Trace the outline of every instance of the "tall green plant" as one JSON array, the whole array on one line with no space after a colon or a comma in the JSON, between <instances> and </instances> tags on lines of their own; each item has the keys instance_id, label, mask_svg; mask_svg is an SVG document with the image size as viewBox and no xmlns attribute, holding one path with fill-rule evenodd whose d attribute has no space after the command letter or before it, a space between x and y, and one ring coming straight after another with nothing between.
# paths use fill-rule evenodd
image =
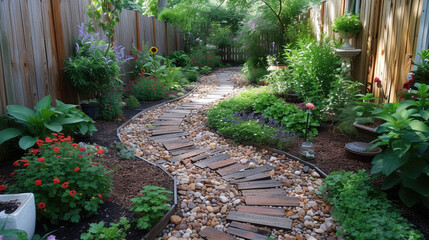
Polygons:
<instances>
[{"instance_id":1,"label":"tall green plant","mask_svg":"<svg viewBox=\"0 0 429 240\"><path fill-rule=\"evenodd\" d=\"M429 209L429 168L429 89L427 85L418 83L414 85L418 90L412 90L403 97L409 99L399 103L383 103L384 109L377 109L375 112L379 118L387 122L377 127L376 132L382 134L374 142L373 147L378 146L387 146L386 150L378 155L373 159L371 173L376 174L381 174L386 176L382 186L383 189L389 189L399 184L399 196L404 203L408 206L412 206L421 201Z\"/></svg>"}]
</instances>

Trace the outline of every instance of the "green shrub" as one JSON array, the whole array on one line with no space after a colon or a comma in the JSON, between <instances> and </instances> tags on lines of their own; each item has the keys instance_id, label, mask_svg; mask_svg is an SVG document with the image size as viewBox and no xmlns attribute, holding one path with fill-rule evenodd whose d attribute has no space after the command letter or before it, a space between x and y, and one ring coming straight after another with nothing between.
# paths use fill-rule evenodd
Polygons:
<instances>
[{"instance_id":1,"label":"green shrub","mask_svg":"<svg viewBox=\"0 0 429 240\"><path fill-rule=\"evenodd\" d=\"M134 153L137 151L135 150L137 149L133 148L128 149L125 144L124 144L120 142L114 142L114 144L118 151L118 155L121 159L130 160L134 159L135 158Z\"/></svg>"},{"instance_id":2,"label":"green shrub","mask_svg":"<svg viewBox=\"0 0 429 240\"><path fill-rule=\"evenodd\" d=\"M244 65L242 72L245 76L246 79L253 83L258 83L264 76L268 74L268 72L266 69L265 62L265 58L260 58L250 57Z\"/></svg>"},{"instance_id":3,"label":"green shrub","mask_svg":"<svg viewBox=\"0 0 429 240\"><path fill-rule=\"evenodd\" d=\"M190 57L183 51L176 51L169 54L168 58L172 63L173 64L177 67L184 67L188 66L190 61Z\"/></svg>"},{"instance_id":4,"label":"green shrub","mask_svg":"<svg viewBox=\"0 0 429 240\"><path fill-rule=\"evenodd\" d=\"M169 191L162 187L148 185L143 187L143 190L139 193L137 197L132 198L131 200L134 204L131 210L137 214L137 227L141 229L147 229L157 223L171 207L168 203L172 200L168 197L173 193Z\"/></svg>"},{"instance_id":5,"label":"green shrub","mask_svg":"<svg viewBox=\"0 0 429 240\"><path fill-rule=\"evenodd\" d=\"M114 120L113 121L121 119L123 114L122 107L123 107L121 103L122 101L122 92L118 90L120 88L119 85L110 90L110 92L106 91L103 95L98 98L99 100L99 114L98 118L103 120L110 121Z\"/></svg>"},{"instance_id":6,"label":"green shrub","mask_svg":"<svg viewBox=\"0 0 429 240\"><path fill-rule=\"evenodd\" d=\"M204 66L200 68L200 73L205 75L209 74L212 70L213 69L207 66Z\"/></svg>"},{"instance_id":7,"label":"green shrub","mask_svg":"<svg viewBox=\"0 0 429 240\"><path fill-rule=\"evenodd\" d=\"M91 146L81 147L77 144L73 143L70 136L66 137L60 133L59 134L53 133L53 138L48 137L42 140L37 141L38 148L32 149L20 160L14 162L14 166L18 167L16 174L16 183L10 187L10 193L30 192L34 193L36 204L38 208L37 213L38 218L44 218L48 219L52 222L64 221L79 222L81 217L92 215L97 213L99 207L103 202L101 197L109 195L112 187L112 182L107 175L108 172L104 168L97 160L104 155L105 149L98 146Z\"/></svg>"},{"instance_id":8,"label":"green shrub","mask_svg":"<svg viewBox=\"0 0 429 240\"><path fill-rule=\"evenodd\" d=\"M162 99L165 97L165 93L164 84L159 81L158 80L151 77L147 78L142 76L137 78L132 86L131 93L133 95L140 101L153 101Z\"/></svg>"},{"instance_id":9,"label":"green shrub","mask_svg":"<svg viewBox=\"0 0 429 240\"><path fill-rule=\"evenodd\" d=\"M81 234L81 239L84 240L97 240L102 239L111 240L126 239L127 235L127 231L131 226L128 221L125 217L121 217L119 222L117 223L110 223L110 227L109 228L105 227L105 224L102 220L98 223L92 223L91 222L90 227L86 233Z\"/></svg>"},{"instance_id":10,"label":"green shrub","mask_svg":"<svg viewBox=\"0 0 429 240\"><path fill-rule=\"evenodd\" d=\"M200 67L207 66L213 68L219 66L221 61L219 56L217 56L212 52L210 52L204 48L196 50L195 51L194 49L190 55L190 66L196 67Z\"/></svg>"},{"instance_id":11,"label":"green shrub","mask_svg":"<svg viewBox=\"0 0 429 240\"><path fill-rule=\"evenodd\" d=\"M360 21L360 16L359 14L355 14L345 13L344 15L340 16L336 19L335 19L333 24L332 27L332 31L339 33L339 32L350 33L358 33L361 31L362 25Z\"/></svg>"},{"instance_id":12,"label":"green shrub","mask_svg":"<svg viewBox=\"0 0 429 240\"><path fill-rule=\"evenodd\" d=\"M183 77L189 81L193 82L197 80L198 78L198 72L197 67L190 67L188 68L184 68L182 69L184 74Z\"/></svg>"},{"instance_id":13,"label":"green shrub","mask_svg":"<svg viewBox=\"0 0 429 240\"><path fill-rule=\"evenodd\" d=\"M412 206L421 201L428 209L429 207L429 166L429 126L428 122L429 118L429 89L428 85L416 83L414 86L418 89L403 93L405 101L398 103L383 103L383 109L376 109L374 112L377 118L387 121L376 129L376 133L382 134L374 141L374 146L387 146L386 150L376 156L372 162L373 166L371 170L371 174L382 174L386 176L382 186L383 189L389 189L399 184L400 188L398 194L402 201L408 206Z\"/></svg>"},{"instance_id":14,"label":"green shrub","mask_svg":"<svg viewBox=\"0 0 429 240\"><path fill-rule=\"evenodd\" d=\"M134 109L140 106L140 101L139 103L138 99L131 95L129 98L125 99L125 101L127 108L132 109Z\"/></svg>"},{"instance_id":15,"label":"green shrub","mask_svg":"<svg viewBox=\"0 0 429 240\"><path fill-rule=\"evenodd\" d=\"M19 146L23 149L27 149L33 146L39 138L44 138L48 136L53 132L65 132L67 135L80 133L83 134L89 133L91 135L93 131L96 131L93 120L81 111L76 109L76 105L65 104L56 99L57 107L53 107L51 103L51 96L46 96L38 102L34 109L32 110L24 106L16 105L8 105L7 107L9 119L13 122L15 128L7 128L0 131L0 144L13 138L20 137Z\"/></svg>"},{"instance_id":16,"label":"green shrub","mask_svg":"<svg viewBox=\"0 0 429 240\"><path fill-rule=\"evenodd\" d=\"M360 98L355 102L356 106L352 109L356 112L356 122L360 124L364 124L373 123L374 121L374 116L373 112L377 106L377 104L375 101L379 98L374 96L372 93L367 93L366 95L360 94L356 95Z\"/></svg>"},{"instance_id":17,"label":"green shrub","mask_svg":"<svg viewBox=\"0 0 429 240\"><path fill-rule=\"evenodd\" d=\"M334 208L332 215L337 221L341 223L341 229L337 230L337 235L345 237L349 239L414 239L424 239L421 233L417 230L412 229L412 225L407 220L401 216L400 210L388 200L385 193L376 188L371 182L370 175L361 169L356 173L342 171L331 173L324 181L322 186L320 187L320 191L331 204Z\"/></svg>"}]
</instances>

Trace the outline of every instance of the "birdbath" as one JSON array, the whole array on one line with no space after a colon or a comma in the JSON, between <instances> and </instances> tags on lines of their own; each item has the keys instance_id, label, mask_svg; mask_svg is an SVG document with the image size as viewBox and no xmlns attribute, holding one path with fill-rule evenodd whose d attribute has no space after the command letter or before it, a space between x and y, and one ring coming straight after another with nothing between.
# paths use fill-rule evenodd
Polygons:
<instances>
[{"instance_id":1,"label":"birdbath","mask_svg":"<svg viewBox=\"0 0 429 240\"><path fill-rule=\"evenodd\" d=\"M360 54L361 53L361 49L335 49L335 53L339 56L340 56L343 62L342 67L343 68L349 68L351 65L352 58Z\"/></svg>"}]
</instances>

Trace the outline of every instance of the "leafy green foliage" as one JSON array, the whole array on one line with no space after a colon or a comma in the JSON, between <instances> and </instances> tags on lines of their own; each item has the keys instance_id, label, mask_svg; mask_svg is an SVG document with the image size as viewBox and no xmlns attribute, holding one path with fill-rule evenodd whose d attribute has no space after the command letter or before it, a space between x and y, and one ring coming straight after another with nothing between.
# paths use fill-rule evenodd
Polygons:
<instances>
[{"instance_id":1,"label":"leafy green foliage","mask_svg":"<svg viewBox=\"0 0 429 240\"><path fill-rule=\"evenodd\" d=\"M13 163L18 169L15 171L16 175L16 183L10 187L9 192L13 193L28 192L34 193L37 207L38 205L37 217L47 219L54 223L60 221L64 221L79 222L80 218L86 216L96 214L99 207L103 202L101 197L109 195L112 187L112 181L107 175L108 171L97 160L102 157L106 150L98 146L93 146L81 147L77 144L73 143L70 136L66 137L60 133L59 134L53 133L53 138L48 137L37 142L38 148L32 149L20 160Z\"/></svg>"},{"instance_id":2,"label":"leafy green foliage","mask_svg":"<svg viewBox=\"0 0 429 240\"><path fill-rule=\"evenodd\" d=\"M39 138L44 138L53 132L59 132L63 131L68 134L84 134L88 133L91 135L93 131L96 131L93 120L75 107L76 105L65 104L57 99L56 101L57 107L53 107L51 103L52 100L50 94L39 101L33 110L20 105L8 105L7 107L9 119L14 122L15 128L7 128L0 131L0 144L13 138L20 137L19 146L23 149L27 149L33 146Z\"/></svg>"},{"instance_id":3,"label":"leafy green foliage","mask_svg":"<svg viewBox=\"0 0 429 240\"><path fill-rule=\"evenodd\" d=\"M135 158L134 153L137 151L135 150L137 149L133 148L128 149L125 144L124 144L120 142L114 142L115 147L118 149L118 153L117 153L120 158L123 159L127 160L131 160Z\"/></svg>"},{"instance_id":4,"label":"leafy green foliage","mask_svg":"<svg viewBox=\"0 0 429 240\"><path fill-rule=\"evenodd\" d=\"M127 108L132 109L134 109L140 106L140 101L139 103L138 99L131 95L131 96L126 99L125 100L125 101Z\"/></svg>"},{"instance_id":5,"label":"leafy green foliage","mask_svg":"<svg viewBox=\"0 0 429 240\"><path fill-rule=\"evenodd\" d=\"M374 111L377 106L378 105L374 102L379 98L374 96L372 93L367 93L366 95L360 94L356 95L359 97L357 102L356 100L355 104L358 105L353 108L353 109L356 113L356 122L360 124L362 124L373 123L374 121L373 117L374 117L373 111Z\"/></svg>"},{"instance_id":6,"label":"leafy green foliage","mask_svg":"<svg viewBox=\"0 0 429 240\"><path fill-rule=\"evenodd\" d=\"M171 207L168 203L172 200L168 197L173 193L169 191L162 187L148 185L143 187L143 190L135 197L131 199L134 204L130 211L134 212L138 215L137 222L137 227L141 229L147 229L157 223Z\"/></svg>"},{"instance_id":7,"label":"leafy green foliage","mask_svg":"<svg viewBox=\"0 0 429 240\"><path fill-rule=\"evenodd\" d=\"M207 66L204 66L200 68L200 73L205 75L209 74L212 70L213 69Z\"/></svg>"},{"instance_id":8,"label":"leafy green foliage","mask_svg":"<svg viewBox=\"0 0 429 240\"><path fill-rule=\"evenodd\" d=\"M95 240L102 239L111 240L126 239L127 233L127 231L131 226L129 222L125 217L121 217L119 222L117 223L110 223L110 227L109 228L105 227L105 224L102 220L98 223L92 223L91 222L90 227L86 233L81 234L81 239L84 240Z\"/></svg>"},{"instance_id":9,"label":"leafy green foliage","mask_svg":"<svg viewBox=\"0 0 429 240\"><path fill-rule=\"evenodd\" d=\"M167 75L169 70L168 63L167 59L162 56L150 52L148 45L143 45L139 50L133 46L132 52L132 56L133 56L135 60L133 64L132 77L133 79L141 75L150 76L154 78L162 79Z\"/></svg>"},{"instance_id":10,"label":"leafy green foliage","mask_svg":"<svg viewBox=\"0 0 429 240\"><path fill-rule=\"evenodd\" d=\"M386 150L375 157L372 162L373 166L371 170L371 174L382 174L386 176L383 185L383 189L389 189L398 184L400 185L399 195L402 201L408 206L412 206L421 201L429 209L429 185L423 183L429 182L429 127L428 123L429 117L429 89L427 85L418 83L414 86L418 89L404 94L405 101L398 103L383 103L384 109L375 109L376 117L387 122L377 127L376 132L382 134L374 142L374 146L387 146Z\"/></svg>"},{"instance_id":11,"label":"leafy green foliage","mask_svg":"<svg viewBox=\"0 0 429 240\"><path fill-rule=\"evenodd\" d=\"M121 89L119 85L115 86L117 87L112 87L111 92L107 93L106 91L102 96L99 97L99 117L97 118L102 119L108 121L113 121L121 119L123 114L122 107L123 107L121 103L122 101L122 93Z\"/></svg>"},{"instance_id":12,"label":"leafy green foliage","mask_svg":"<svg viewBox=\"0 0 429 240\"><path fill-rule=\"evenodd\" d=\"M417 68L413 71L415 75L413 82L415 85L415 83L419 83L429 85L429 50L425 49L427 50L422 50L422 52L418 54L421 58L421 62L417 63Z\"/></svg>"},{"instance_id":13,"label":"leafy green foliage","mask_svg":"<svg viewBox=\"0 0 429 240\"><path fill-rule=\"evenodd\" d=\"M264 76L268 74L268 72L266 69L265 62L264 58L261 58L249 57L243 67L242 72L245 76L246 79L253 83L258 83Z\"/></svg>"},{"instance_id":14,"label":"leafy green foliage","mask_svg":"<svg viewBox=\"0 0 429 240\"><path fill-rule=\"evenodd\" d=\"M197 80L199 76L198 73L198 67L188 67L186 68L182 68L183 73L183 77L189 81L193 82Z\"/></svg>"},{"instance_id":15,"label":"leafy green foliage","mask_svg":"<svg viewBox=\"0 0 429 240\"><path fill-rule=\"evenodd\" d=\"M159 81L158 80L151 77L147 78L147 77L140 76L142 77L138 77L132 85L131 92L131 94L135 96L139 101L153 101L163 99L165 96L165 91L164 84Z\"/></svg>"},{"instance_id":16,"label":"leafy green foliage","mask_svg":"<svg viewBox=\"0 0 429 240\"><path fill-rule=\"evenodd\" d=\"M190 66L196 67L200 67L207 66L213 68L219 66L220 62L220 57L215 55L215 53L208 51L204 48L200 48L202 49L193 50L190 55Z\"/></svg>"},{"instance_id":17,"label":"leafy green foliage","mask_svg":"<svg viewBox=\"0 0 429 240\"><path fill-rule=\"evenodd\" d=\"M188 66L190 59L190 57L183 51L176 51L169 54L168 58L172 63L173 64L177 67L184 67Z\"/></svg>"},{"instance_id":18,"label":"leafy green foliage","mask_svg":"<svg viewBox=\"0 0 429 240\"><path fill-rule=\"evenodd\" d=\"M360 21L360 16L359 14L355 14L345 13L344 15L340 16L333 22L332 29L335 32L340 33L338 32L351 33L358 33L362 30L362 25Z\"/></svg>"},{"instance_id":19,"label":"leafy green foliage","mask_svg":"<svg viewBox=\"0 0 429 240\"><path fill-rule=\"evenodd\" d=\"M345 237L349 239L424 239L423 235L417 230L412 229L412 225L407 220L401 216L400 210L388 200L385 193L376 188L371 182L370 175L361 169L356 173L342 171L331 173L324 181L322 186L319 189L326 199L330 201L334 208L332 215L335 219L341 223L342 229L337 231L337 235Z\"/></svg>"}]
</instances>

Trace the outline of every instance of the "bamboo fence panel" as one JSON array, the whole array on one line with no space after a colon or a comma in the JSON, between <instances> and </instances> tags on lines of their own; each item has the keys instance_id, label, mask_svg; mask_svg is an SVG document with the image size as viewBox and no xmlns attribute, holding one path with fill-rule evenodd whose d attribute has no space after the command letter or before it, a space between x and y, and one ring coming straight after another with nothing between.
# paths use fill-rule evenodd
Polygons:
<instances>
[{"instance_id":1,"label":"bamboo fence panel","mask_svg":"<svg viewBox=\"0 0 429 240\"><path fill-rule=\"evenodd\" d=\"M402 89L402 85L406 80L406 74L413 69L412 62L415 58L415 54L419 32L420 17L422 10L423 0L362 0L360 12L363 28L361 32L351 43L362 50L361 54L353 59L352 67L352 75L356 81L363 83L366 92L374 92L374 95L381 97L381 102L393 102L398 100L397 96ZM332 32L332 23L338 16L342 15L347 8L347 2L343 0L329 0L310 10L310 16L315 25L320 27L320 32L329 37L340 38ZM374 84L373 80L376 76L382 80L382 88L377 88Z\"/></svg>"},{"instance_id":2,"label":"bamboo fence panel","mask_svg":"<svg viewBox=\"0 0 429 240\"><path fill-rule=\"evenodd\" d=\"M0 0L0 114L6 113L6 105L17 104L33 108L39 100L47 95L51 95L55 99L59 99L66 102L77 102L77 97L70 85L65 79L64 68L64 60L74 53L76 40L79 36L77 26L90 21L86 13L90 0ZM132 38L137 48L143 42L147 42L149 46L154 45L155 39L161 55L166 54L168 42L168 52L175 50L183 50L183 33L175 33L175 25L170 25L166 32L165 23L157 20L152 17L147 17L133 11L124 10L120 15L120 21L115 29L114 43L126 47L125 54L129 54ZM103 35L103 31L98 29L99 34ZM130 69L124 69L124 73ZM128 68L125 64L123 67Z\"/></svg>"}]
</instances>

